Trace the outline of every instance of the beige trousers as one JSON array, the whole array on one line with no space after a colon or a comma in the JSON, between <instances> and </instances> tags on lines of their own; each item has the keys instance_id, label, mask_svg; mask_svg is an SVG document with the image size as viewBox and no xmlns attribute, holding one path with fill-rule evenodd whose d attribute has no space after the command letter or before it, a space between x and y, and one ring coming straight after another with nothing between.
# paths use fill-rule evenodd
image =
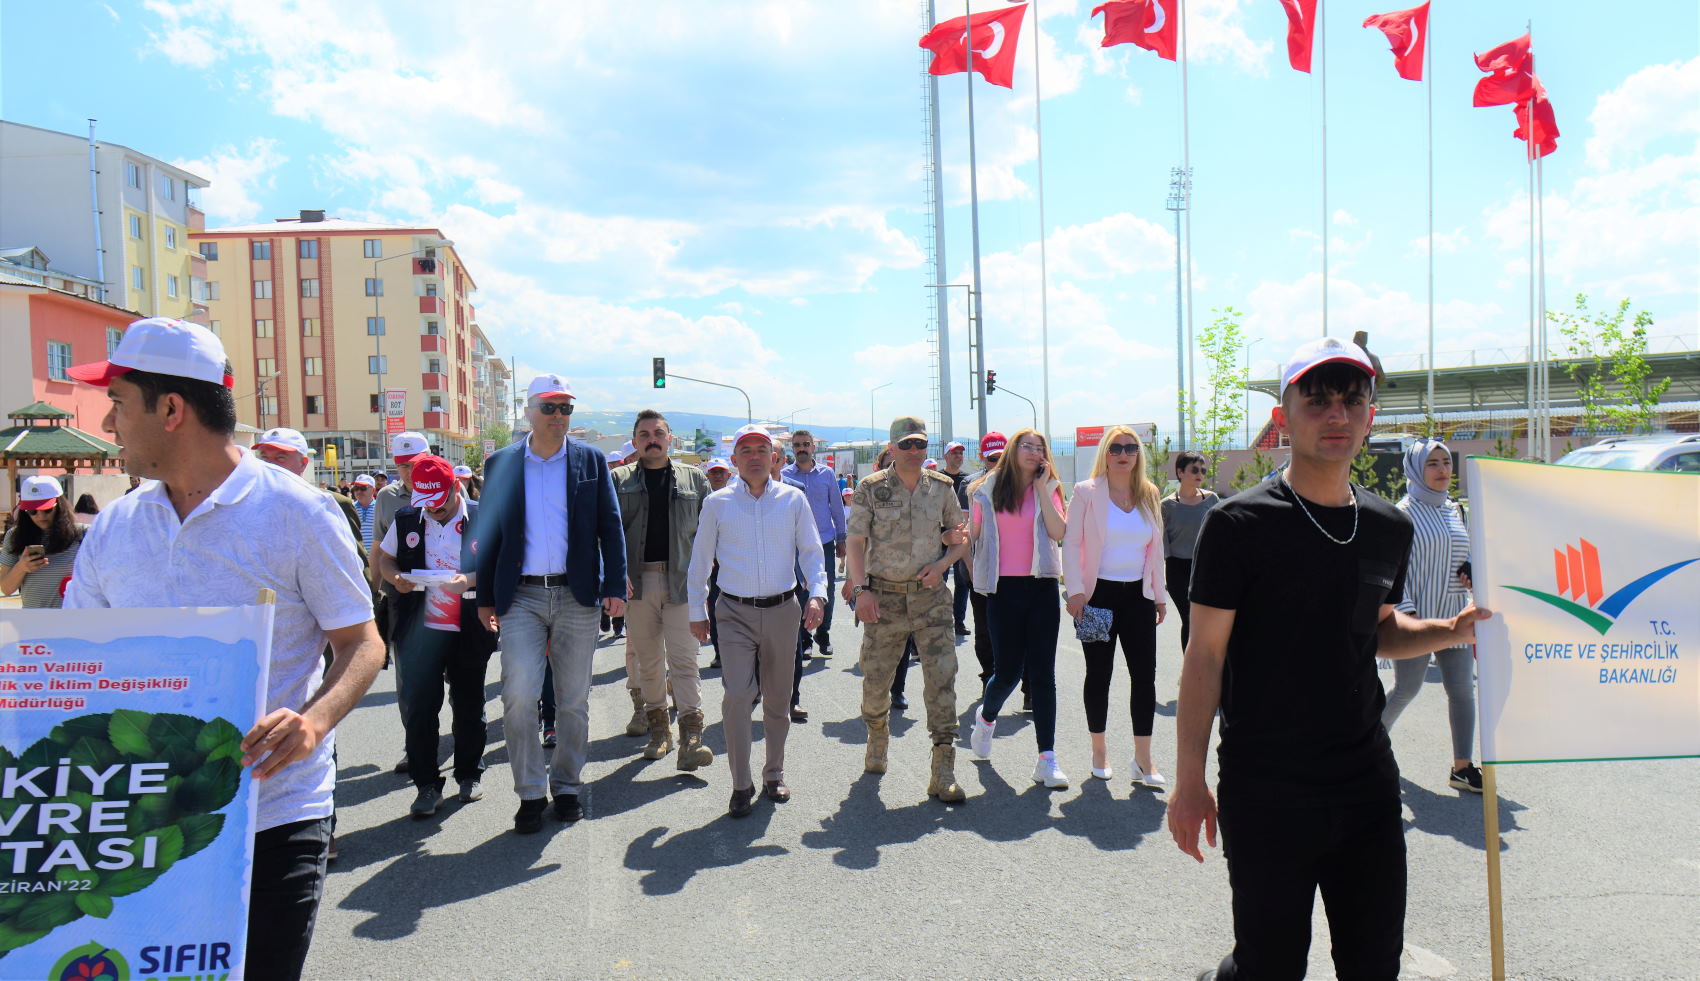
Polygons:
<instances>
[{"instance_id":1,"label":"beige trousers","mask_svg":"<svg viewBox=\"0 0 1700 981\"><path fill-rule=\"evenodd\" d=\"M626 609L626 657L629 687L640 690L647 710L666 709L669 681L671 685L674 702L681 713L702 711L698 660L699 644L689 630L689 605L668 603L667 575L664 567L657 569L646 566L641 569L640 597L629 602Z\"/></svg>"},{"instance_id":2,"label":"beige trousers","mask_svg":"<svg viewBox=\"0 0 1700 981\"><path fill-rule=\"evenodd\" d=\"M789 715L801 609L794 596L774 608L759 609L722 597L716 602L723 670L723 724L727 757L734 789L752 788L750 769L753 703L759 687L762 698L765 751L764 782L784 780L784 751L790 723Z\"/></svg>"}]
</instances>

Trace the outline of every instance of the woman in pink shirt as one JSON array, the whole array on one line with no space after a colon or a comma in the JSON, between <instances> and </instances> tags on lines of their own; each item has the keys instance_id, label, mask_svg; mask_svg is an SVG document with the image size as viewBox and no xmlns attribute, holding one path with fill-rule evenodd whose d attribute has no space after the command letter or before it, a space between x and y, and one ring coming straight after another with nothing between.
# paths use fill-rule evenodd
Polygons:
<instances>
[{"instance_id":1,"label":"woman in pink shirt","mask_svg":"<svg viewBox=\"0 0 1700 981\"><path fill-rule=\"evenodd\" d=\"M972 725L971 746L980 759L989 759L997 715L1005 700L1025 676L1033 702L1034 730L1040 754L1032 779L1051 789L1067 788L1068 778L1057 765L1054 748L1056 714L1055 655L1060 619L1058 585L1063 569L1058 544L1064 536L1067 521L1060 486L1045 438L1033 429L1024 429L1011 438L1010 448L985 477L971 487L972 578L975 591L987 594L994 665Z\"/></svg>"},{"instance_id":2,"label":"woman in pink shirt","mask_svg":"<svg viewBox=\"0 0 1700 981\"><path fill-rule=\"evenodd\" d=\"M1064 575L1068 612L1082 631L1102 634L1094 639L1081 638L1086 662L1084 701L1092 747L1092 776L1108 780L1112 774L1106 744L1109 691L1118 637L1131 679L1130 704L1134 736L1133 783L1161 790L1167 783L1150 758L1155 706L1156 626L1165 618L1163 536L1158 489L1146 475L1142 442L1129 426L1114 426L1105 435L1099 445L1090 479L1076 483L1063 546Z\"/></svg>"}]
</instances>

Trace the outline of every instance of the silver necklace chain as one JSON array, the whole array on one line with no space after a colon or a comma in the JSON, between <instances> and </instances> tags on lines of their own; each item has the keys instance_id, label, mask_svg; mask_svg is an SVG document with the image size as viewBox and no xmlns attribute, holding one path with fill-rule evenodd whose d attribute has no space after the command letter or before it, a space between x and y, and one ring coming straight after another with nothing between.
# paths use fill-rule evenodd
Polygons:
<instances>
[{"instance_id":1,"label":"silver necklace chain","mask_svg":"<svg viewBox=\"0 0 1700 981\"><path fill-rule=\"evenodd\" d=\"M1303 511L1320 533L1330 541L1338 545L1346 545L1355 540L1359 525L1358 519L1359 513L1355 491L1348 485L1349 492L1351 492L1351 502L1353 517L1353 526L1350 535L1344 540L1337 538L1321 525L1309 510L1302 495L1294 489L1284 471L1281 478L1286 484Z\"/></svg>"}]
</instances>

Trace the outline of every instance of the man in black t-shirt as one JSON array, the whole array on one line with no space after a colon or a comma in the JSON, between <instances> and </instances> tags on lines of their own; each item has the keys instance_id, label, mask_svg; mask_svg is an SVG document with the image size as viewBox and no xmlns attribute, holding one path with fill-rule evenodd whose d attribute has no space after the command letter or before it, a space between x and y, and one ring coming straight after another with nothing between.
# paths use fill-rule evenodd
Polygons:
<instances>
[{"instance_id":1,"label":"man in black t-shirt","mask_svg":"<svg viewBox=\"0 0 1700 981\"><path fill-rule=\"evenodd\" d=\"M1214 846L1219 807L1204 781L1210 722L1220 707L1219 813L1233 896L1235 950L1200 981L1264 981L1302 978L1307 970L1312 904L1320 887L1329 918L1336 971L1344 979L1393 979L1398 975L1403 941L1406 871L1398 771L1380 715L1385 702L1375 658L1401 659L1474 642L1474 623L1489 614L1472 607L1446 621L1422 621L1397 613L1412 535L1408 520L1386 500L1349 484L1350 464L1370 432L1375 368L1361 349L1328 337L1302 346L1285 367L1275 424L1292 439L1289 470L1225 501L1208 515L1198 539L1191 584L1193 619L1178 698L1178 780L1167 812L1177 846L1200 862L1199 825Z\"/></svg>"}]
</instances>

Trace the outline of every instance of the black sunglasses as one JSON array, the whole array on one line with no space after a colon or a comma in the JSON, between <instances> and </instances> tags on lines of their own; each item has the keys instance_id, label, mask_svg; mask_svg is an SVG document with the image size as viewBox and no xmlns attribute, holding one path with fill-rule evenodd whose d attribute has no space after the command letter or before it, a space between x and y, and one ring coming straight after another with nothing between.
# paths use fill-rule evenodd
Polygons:
<instances>
[{"instance_id":1,"label":"black sunglasses","mask_svg":"<svg viewBox=\"0 0 1700 981\"><path fill-rule=\"evenodd\" d=\"M1108 455L1115 456L1123 455L1132 456L1138 456L1138 445L1129 443L1131 444L1109 444L1107 451Z\"/></svg>"},{"instance_id":2,"label":"black sunglasses","mask_svg":"<svg viewBox=\"0 0 1700 981\"><path fill-rule=\"evenodd\" d=\"M898 441L896 445L899 449L908 450L924 449L928 444L926 439L918 437L913 438L906 438Z\"/></svg>"},{"instance_id":3,"label":"black sunglasses","mask_svg":"<svg viewBox=\"0 0 1700 981\"><path fill-rule=\"evenodd\" d=\"M560 403L542 402L537 404L537 409L542 413L546 415L560 414L563 415L571 415L573 411L573 403Z\"/></svg>"}]
</instances>

